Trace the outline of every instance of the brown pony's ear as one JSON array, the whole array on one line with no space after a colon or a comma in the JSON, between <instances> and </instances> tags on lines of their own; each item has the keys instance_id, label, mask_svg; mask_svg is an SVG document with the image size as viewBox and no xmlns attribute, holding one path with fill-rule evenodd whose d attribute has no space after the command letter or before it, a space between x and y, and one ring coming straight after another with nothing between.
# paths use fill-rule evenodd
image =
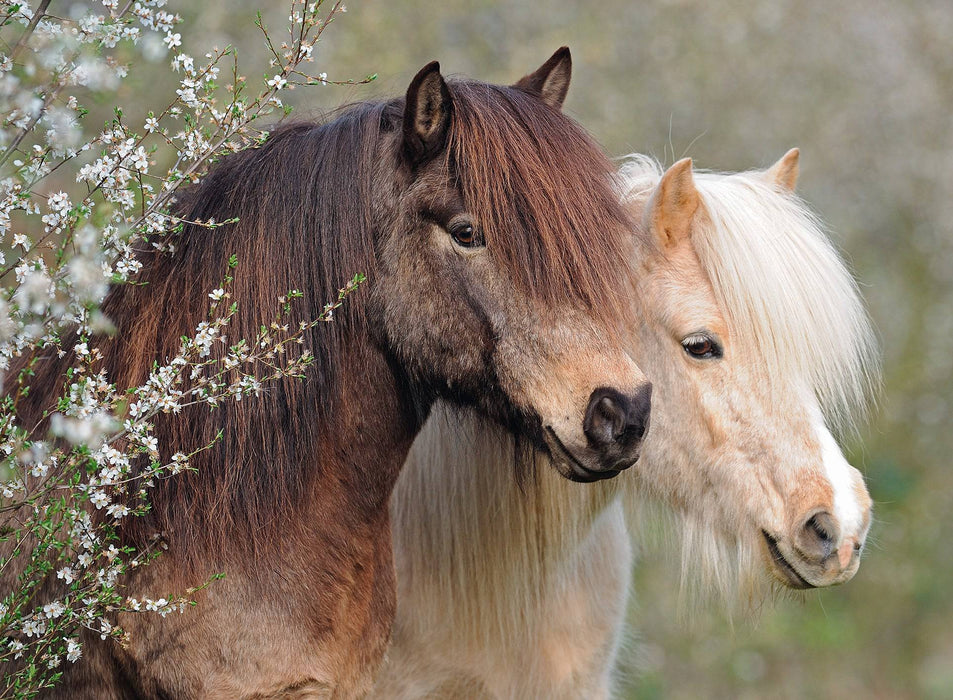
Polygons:
<instances>
[{"instance_id":1,"label":"brown pony's ear","mask_svg":"<svg viewBox=\"0 0 953 700\"><path fill-rule=\"evenodd\" d=\"M788 191L793 192L796 186L799 174L799 148L791 148L783 157L767 170L764 174L766 178L770 183L775 184Z\"/></svg>"},{"instance_id":2,"label":"brown pony's ear","mask_svg":"<svg viewBox=\"0 0 953 700\"><path fill-rule=\"evenodd\" d=\"M670 249L676 247L690 235L691 223L700 202L698 192L694 184L691 158L684 158L669 168L662 177L649 202L645 214L645 222L651 229L653 235L662 249Z\"/></svg>"},{"instance_id":3,"label":"brown pony's ear","mask_svg":"<svg viewBox=\"0 0 953 700\"><path fill-rule=\"evenodd\" d=\"M452 110L452 99L449 89L440 72L440 67L438 61L433 61L421 69L413 79L407 91L403 123L403 150L411 166L415 167L432 158L445 147L449 130Z\"/></svg>"},{"instance_id":4,"label":"brown pony's ear","mask_svg":"<svg viewBox=\"0 0 953 700\"><path fill-rule=\"evenodd\" d=\"M562 107L568 91L571 76L572 62L569 47L563 46L554 53L550 59L534 72L523 77L513 86L540 97L543 101L558 110Z\"/></svg>"}]
</instances>

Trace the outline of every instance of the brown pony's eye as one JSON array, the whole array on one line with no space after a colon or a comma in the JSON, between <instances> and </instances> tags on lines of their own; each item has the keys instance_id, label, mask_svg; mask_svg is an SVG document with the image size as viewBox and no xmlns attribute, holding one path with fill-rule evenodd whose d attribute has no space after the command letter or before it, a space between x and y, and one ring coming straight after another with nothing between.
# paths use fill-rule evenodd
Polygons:
<instances>
[{"instance_id":1,"label":"brown pony's eye","mask_svg":"<svg viewBox=\"0 0 953 700\"><path fill-rule=\"evenodd\" d=\"M482 237L472 223L465 221L452 223L449 228L449 232L454 241L462 247L470 248L484 245Z\"/></svg>"},{"instance_id":2,"label":"brown pony's eye","mask_svg":"<svg viewBox=\"0 0 953 700\"><path fill-rule=\"evenodd\" d=\"M705 334L698 334L690 336L682 341L682 345L688 354L695 358L704 359L720 358L724 354L721 346L711 337Z\"/></svg>"}]
</instances>

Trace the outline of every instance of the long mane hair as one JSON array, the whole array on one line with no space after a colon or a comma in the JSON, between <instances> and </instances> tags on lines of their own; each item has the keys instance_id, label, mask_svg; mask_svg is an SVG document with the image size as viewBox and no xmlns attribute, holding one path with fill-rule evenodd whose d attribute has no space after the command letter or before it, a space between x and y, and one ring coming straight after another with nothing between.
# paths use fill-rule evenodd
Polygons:
<instances>
[{"instance_id":1,"label":"long mane hair","mask_svg":"<svg viewBox=\"0 0 953 700\"><path fill-rule=\"evenodd\" d=\"M96 339L109 380L121 387L141 385L153 366L177 355L182 335L191 335L208 314L208 295L229 272L226 260L234 254L239 262L229 291L239 310L227 329L230 341L254 338L261 323L275 318L279 297L296 288L304 296L289 323L316 316L353 274L363 272L372 286L379 266L374 214L380 173L399 175L399 152L382 146L401 126L403 98L346 107L323 123L292 123L276 128L263 145L227 157L180 197L175 214L186 222L180 232L168 235L175 252L144 251L137 283L112 288L103 307L118 329L114 337ZM454 105L446 157L468 207L483 224L489 252L521 292L553 306L566 301L606 320L624 309L626 276L619 262L628 255L628 221L609 184L614 169L581 128L537 98L519 89L455 80L450 82ZM151 492L151 513L123 524L124 539L139 545L158 531L187 560L190 551L260 553L278 545L279 534L325 468L319 454L319 438L331 434L347 400L344 384L353 339L369 332L372 295L363 289L348 299L333 321L308 332L304 342L316 356L306 381L280 380L256 399L225 403L213 412L202 406L185 407L179 416L159 416L154 423L163 461L175 451L207 445L221 432L221 442L192 460L197 472L157 481ZM43 387L21 410L24 424L34 425L57 398L73 354L49 359L38 368L34 386ZM213 228L189 223L234 218L238 222Z\"/></svg>"},{"instance_id":2,"label":"long mane hair","mask_svg":"<svg viewBox=\"0 0 953 700\"><path fill-rule=\"evenodd\" d=\"M824 230L822 222L794 192L780 191L759 172L713 173L695 171L695 183L708 219L704 235L693 236L693 245L734 338L734 344L750 354L748 359L768 365L766 376L803 385L812 391L830 425L841 432L850 432L864 416L880 379L878 342L855 279ZM664 173L656 161L644 156L629 156L620 167L624 196L631 200L648 197Z\"/></svg>"}]
</instances>

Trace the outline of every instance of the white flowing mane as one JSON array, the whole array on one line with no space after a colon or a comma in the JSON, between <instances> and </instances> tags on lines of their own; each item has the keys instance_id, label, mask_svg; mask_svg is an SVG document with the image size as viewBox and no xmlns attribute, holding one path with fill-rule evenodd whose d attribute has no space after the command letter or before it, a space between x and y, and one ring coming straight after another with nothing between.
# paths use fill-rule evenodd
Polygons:
<instances>
[{"instance_id":1,"label":"white flowing mane","mask_svg":"<svg viewBox=\"0 0 953 700\"><path fill-rule=\"evenodd\" d=\"M700 263L710 278L718 304L725 315L737 347L752 349L769 367L769 376L801 381L813 391L831 427L842 434L853 430L858 420L863 420L870 396L879 382L879 356L876 338L855 280L826 234L820 220L796 194L780 190L759 171L730 174L695 172L695 183L711 225L705 235L692 238ZM635 154L626 158L620 170L622 193L631 200L649 197L664 172L655 160Z\"/></svg>"}]
</instances>

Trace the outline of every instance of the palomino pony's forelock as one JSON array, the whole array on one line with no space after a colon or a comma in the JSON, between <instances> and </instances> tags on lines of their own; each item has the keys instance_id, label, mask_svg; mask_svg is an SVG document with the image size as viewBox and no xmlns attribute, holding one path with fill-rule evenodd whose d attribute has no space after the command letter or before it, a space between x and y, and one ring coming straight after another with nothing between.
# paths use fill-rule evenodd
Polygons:
<instances>
[{"instance_id":1,"label":"palomino pony's forelock","mask_svg":"<svg viewBox=\"0 0 953 700\"><path fill-rule=\"evenodd\" d=\"M794 193L782 191L758 172L730 174L696 172L695 183L705 210L697 225L706 227L702 235L693 236L693 246L712 284L715 298L726 317L735 352L745 352L747 360L767 366L765 376L777 378L780 386L802 386L813 393L830 426L840 434L849 433L862 420L879 381L878 343L855 280L823 230L823 224ZM645 156L630 156L621 168L622 185L630 200L648 196L663 174L658 164ZM779 400L800 400L780 395Z\"/></svg>"}]
</instances>

